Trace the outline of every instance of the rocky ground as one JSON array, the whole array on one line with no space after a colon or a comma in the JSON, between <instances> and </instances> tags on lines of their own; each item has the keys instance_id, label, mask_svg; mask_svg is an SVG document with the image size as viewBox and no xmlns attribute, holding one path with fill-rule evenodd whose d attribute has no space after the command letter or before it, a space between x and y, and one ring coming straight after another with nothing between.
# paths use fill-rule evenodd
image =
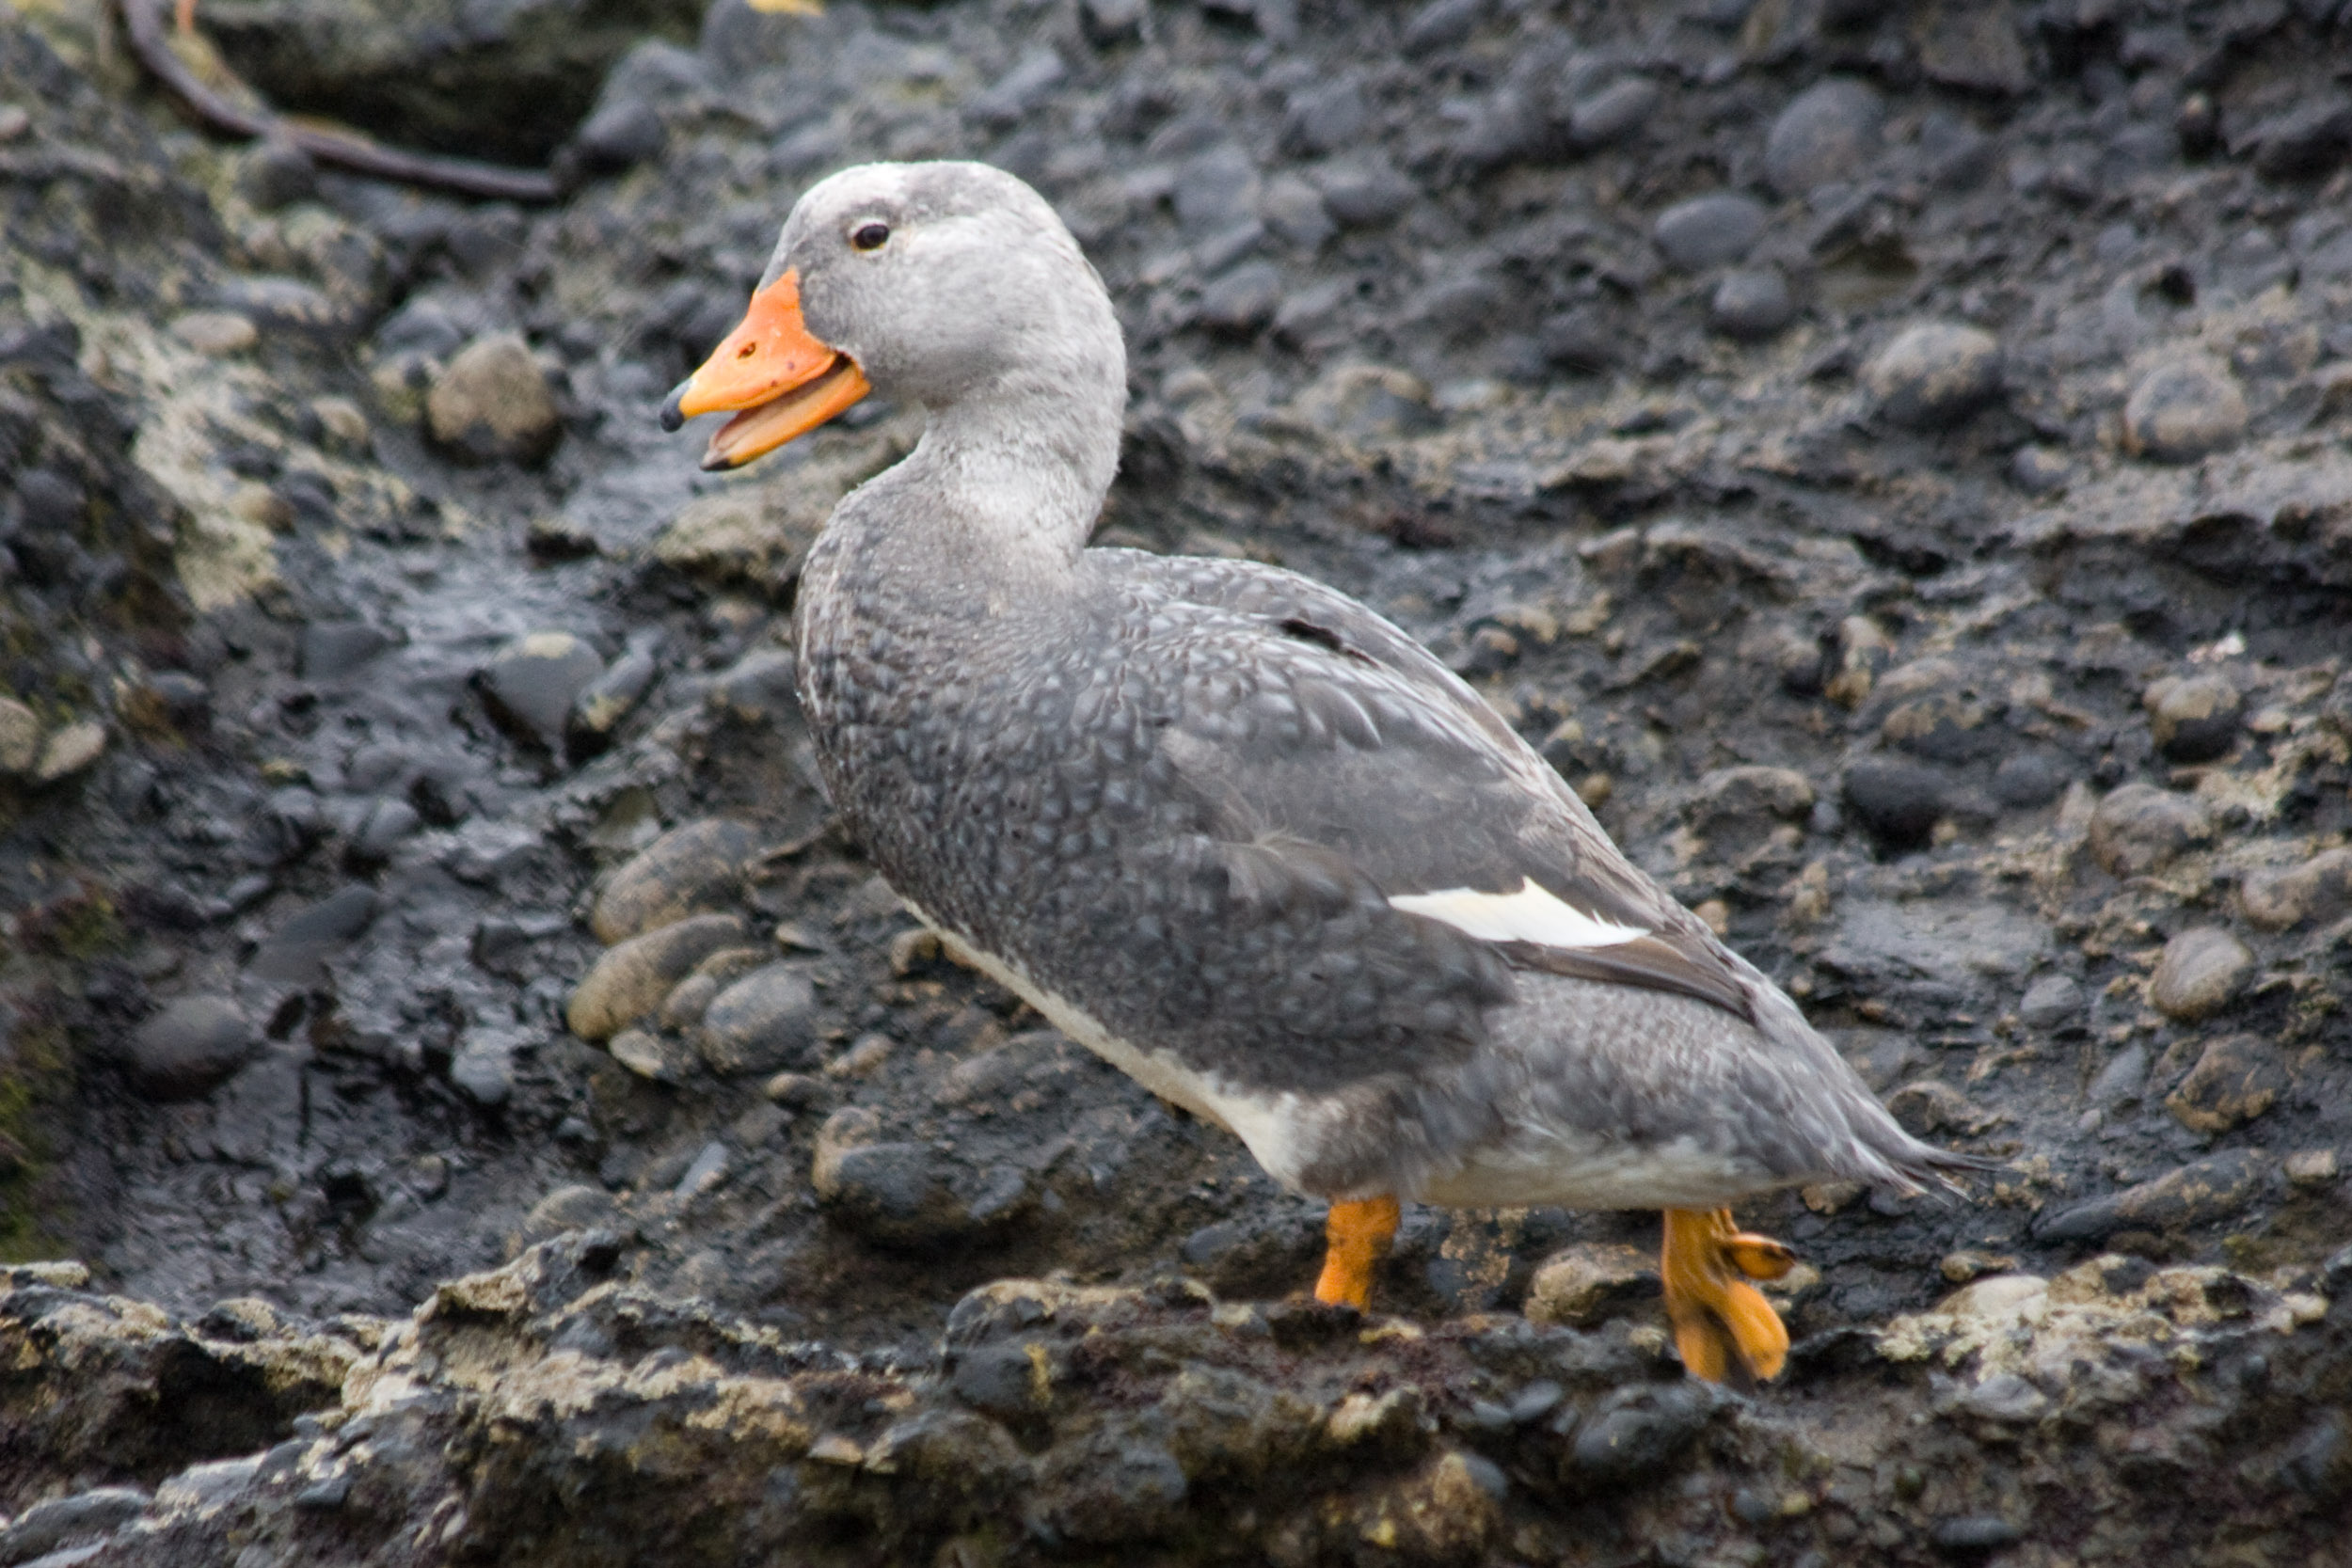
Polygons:
<instances>
[{"instance_id":1,"label":"rocky ground","mask_svg":"<svg viewBox=\"0 0 2352 1568\"><path fill-rule=\"evenodd\" d=\"M441 151L553 164L570 195L545 209L463 202L335 174L289 146L210 140L139 77L94 0L40 0L0 32L0 1568L29 1561L1019 1561L2329 1563L2352 1515L2352 24L2323 0L1655 3L996 0L764 15L737 1L478 8L208 0L202 23L236 70L280 103ZM653 411L734 319L795 193L849 161L940 154L999 162L1057 203L1118 298L1135 363L1129 446L1105 539L1284 562L1358 593L1425 639L1539 744L1634 855L1786 983L1915 1130L2004 1162L1965 1204L1809 1187L1742 1212L1798 1247L1790 1375L1753 1397L1682 1380L1661 1331L1644 1216L1414 1212L1367 1321L1302 1306L1320 1212L937 952L829 823L790 693L793 569L834 497L911 442L918 415L874 405L743 475L707 478Z\"/></svg>"}]
</instances>

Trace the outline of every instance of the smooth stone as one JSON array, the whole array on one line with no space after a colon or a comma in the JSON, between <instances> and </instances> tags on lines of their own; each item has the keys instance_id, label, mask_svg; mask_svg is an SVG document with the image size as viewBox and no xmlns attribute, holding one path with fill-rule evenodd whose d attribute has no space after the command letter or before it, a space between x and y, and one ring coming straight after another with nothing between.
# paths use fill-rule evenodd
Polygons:
<instances>
[{"instance_id":1,"label":"smooth stone","mask_svg":"<svg viewBox=\"0 0 2352 1568\"><path fill-rule=\"evenodd\" d=\"M2178 933L2168 942L2149 980L2148 994L2152 1005L2176 1022L2196 1022L2217 1013L2233 998L2251 975L2255 961L2253 953L2233 935L2218 927L2195 927Z\"/></svg>"},{"instance_id":2,"label":"smooth stone","mask_svg":"<svg viewBox=\"0 0 2352 1568\"><path fill-rule=\"evenodd\" d=\"M558 755L562 754L571 712L579 695L606 672L603 657L583 640L564 631L540 631L518 638L501 650L480 673L482 690L494 714L508 725Z\"/></svg>"},{"instance_id":3,"label":"smooth stone","mask_svg":"<svg viewBox=\"0 0 2352 1568\"><path fill-rule=\"evenodd\" d=\"M1279 268L1270 261L1254 261L1238 266L1203 288L1197 310L1197 321L1209 330L1235 337L1253 334L1271 322L1282 297L1283 279Z\"/></svg>"},{"instance_id":4,"label":"smooth stone","mask_svg":"<svg viewBox=\"0 0 2352 1568\"><path fill-rule=\"evenodd\" d=\"M171 334L185 346L211 357L222 357L246 352L258 345L260 333L250 317L234 311L208 309L190 311L175 319L170 327Z\"/></svg>"},{"instance_id":5,"label":"smooth stone","mask_svg":"<svg viewBox=\"0 0 2352 1568\"><path fill-rule=\"evenodd\" d=\"M1834 77L1818 84L1793 99L1775 119L1767 135L1764 163L1766 177L1775 191L1787 198L1803 197L1823 183L1850 178L1876 150L1884 107L1878 93L1859 81Z\"/></svg>"},{"instance_id":6,"label":"smooth stone","mask_svg":"<svg viewBox=\"0 0 2352 1568\"><path fill-rule=\"evenodd\" d=\"M2267 178L2282 180L2312 179L2329 172L2352 149L2352 104L2332 94L2280 111L2230 136L2232 152L2250 156L2257 171Z\"/></svg>"},{"instance_id":7,"label":"smooth stone","mask_svg":"<svg viewBox=\"0 0 2352 1568\"><path fill-rule=\"evenodd\" d=\"M151 1500L147 1492L131 1486L105 1486L34 1503L0 1531L0 1562L26 1563L72 1544L109 1535L146 1511Z\"/></svg>"},{"instance_id":8,"label":"smooth stone","mask_svg":"<svg viewBox=\"0 0 2352 1568\"><path fill-rule=\"evenodd\" d=\"M1373 123L1373 115L1359 83L1349 78L1305 88L1290 94L1282 132L1285 146L1307 156L1321 157L1358 146Z\"/></svg>"},{"instance_id":9,"label":"smooth stone","mask_svg":"<svg viewBox=\"0 0 2352 1568\"><path fill-rule=\"evenodd\" d=\"M837 1224L871 1241L898 1246L927 1247L972 1241L1024 1212L1028 1196L1026 1178L1018 1169L997 1169L970 1195L959 1190L952 1165L926 1144L882 1139L880 1119L872 1111L851 1105L834 1113L819 1131L810 1179L818 1199Z\"/></svg>"},{"instance_id":10,"label":"smooth stone","mask_svg":"<svg viewBox=\"0 0 2352 1568\"><path fill-rule=\"evenodd\" d=\"M302 679L310 681L332 681L352 673L394 644L392 636L363 621L323 621L310 623L304 627L297 645L296 672Z\"/></svg>"},{"instance_id":11,"label":"smooth stone","mask_svg":"<svg viewBox=\"0 0 2352 1568\"><path fill-rule=\"evenodd\" d=\"M360 866L379 865L390 860L400 846L422 829L421 816L408 801L396 796L379 797L371 806L351 838L348 854Z\"/></svg>"},{"instance_id":12,"label":"smooth stone","mask_svg":"<svg viewBox=\"0 0 2352 1568\"><path fill-rule=\"evenodd\" d=\"M2208 1043L2189 1073L2165 1101L2166 1109L2188 1130L2210 1135L2227 1132L2263 1116L2289 1087L2289 1071L2277 1047L2252 1034L2224 1036Z\"/></svg>"},{"instance_id":13,"label":"smooth stone","mask_svg":"<svg viewBox=\"0 0 2352 1568\"><path fill-rule=\"evenodd\" d=\"M91 767L104 752L108 735L103 722L85 719L48 735L32 768L32 779L39 785L57 784Z\"/></svg>"},{"instance_id":14,"label":"smooth stone","mask_svg":"<svg viewBox=\"0 0 2352 1568\"><path fill-rule=\"evenodd\" d=\"M2094 862L2116 877L2142 876L2169 864L2194 845L2209 839L2214 830L2209 811L2200 800L2144 784L2124 784L2102 799L2092 814L2086 843Z\"/></svg>"},{"instance_id":15,"label":"smooth stone","mask_svg":"<svg viewBox=\"0 0 2352 1568\"><path fill-rule=\"evenodd\" d=\"M626 99L599 107L576 132L571 145L584 170L596 174L615 173L658 158L666 145L666 128L658 111L642 99Z\"/></svg>"},{"instance_id":16,"label":"smooth stone","mask_svg":"<svg viewBox=\"0 0 2352 1568\"><path fill-rule=\"evenodd\" d=\"M240 190L258 210L271 213L310 199L317 194L318 165L309 152L282 135L268 135L256 142L242 162L237 180Z\"/></svg>"},{"instance_id":17,"label":"smooth stone","mask_svg":"<svg viewBox=\"0 0 2352 1568\"><path fill-rule=\"evenodd\" d=\"M1886 757L1873 755L1857 761L1844 776L1844 798L1873 836L1893 847L1915 847L1925 844L1948 807L1943 776L1933 769Z\"/></svg>"},{"instance_id":18,"label":"smooth stone","mask_svg":"<svg viewBox=\"0 0 2352 1568\"><path fill-rule=\"evenodd\" d=\"M1284 243L1307 253L1318 250L1337 230L1322 192L1305 179L1292 174L1280 174L1267 181L1259 204L1261 216L1267 229Z\"/></svg>"},{"instance_id":19,"label":"smooth stone","mask_svg":"<svg viewBox=\"0 0 2352 1568\"><path fill-rule=\"evenodd\" d=\"M261 1033L232 999L216 995L195 995L180 998L142 1023L132 1037L126 1064L133 1087L151 1101L167 1102L200 1098L240 1070L262 1048Z\"/></svg>"},{"instance_id":20,"label":"smooth stone","mask_svg":"<svg viewBox=\"0 0 2352 1568\"><path fill-rule=\"evenodd\" d=\"M2062 974L2045 974L2029 986L2021 1000L2019 1010L2022 1021L2034 1028L2050 1029L2075 1021L2083 1013L2086 999L2082 988L2074 978Z\"/></svg>"},{"instance_id":21,"label":"smooth stone","mask_svg":"<svg viewBox=\"0 0 2352 1568\"><path fill-rule=\"evenodd\" d=\"M1738 192L1720 191L1685 199L1663 210L1653 226L1652 238L1669 262L1686 271L1698 272L1743 258L1761 235L1768 216L1762 202Z\"/></svg>"},{"instance_id":22,"label":"smooth stone","mask_svg":"<svg viewBox=\"0 0 2352 1568\"><path fill-rule=\"evenodd\" d=\"M40 754L42 726L38 715L29 705L11 698L0 697L0 774L28 775Z\"/></svg>"},{"instance_id":23,"label":"smooth stone","mask_svg":"<svg viewBox=\"0 0 2352 1568\"><path fill-rule=\"evenodd\" d=\"M1661 87L1647 77L1635 76L1622 79L1577 102L1569 109L1569 139L1580 149L1591 150L1613 145L1632 135L1655 116L1663 99Z\"/></svg>"},{"instance_id":24,"label":"smooth stone","mask_svg":"<svg viewBox=\"0 0 2352 1568\"><path fill-rule=\"evenodd\" d=\"M1697 1439L1726 1397L1712 1386L1688 1380L1678 1383L1650 1385L1623 1389L1606 1398L1598 1410L1579 1425L1560 1465L1563 1481L1588 1486L1629 1486L1665 1473Z\"/></svg>"},{"instance_id":25,"label":"smooth stone","mask_svg":"<svg viewBox=\"0 0 2352 1568\"><path fill-rule=\"evenodd\" d=\"M750 933L741 919L730 914L697 915L652 929L608 948L574 991L567 1006L566 1022L574 1034L593 1043L607 1040L629 1024L656 1011L672 989L707 957L721 948L746 945Z\"/></svg>"},{"instance_id":26,"label":"smooth stone","mask_svg":"<svg viewBox=\"0 0 2352 1568\"><path fill-rule=\"evenodd\" d=\"M2157 367L2140 379L2124 404L2124 443L2130 451L2162 463L2187 463L2236 444L2246 432L2249 417L2247 402L2235 377L2218 364L2200 355Z\"/></svg>"},{"instance_id":27,"label":"smooth stone","mask_svg":"<svg viewBox=\"0 0 2352 1568\"><path fill-rule=\"evenodd\" d=\"M1994 799L2004 805L2020 811L2041 808L2058 799L2064 793L2072 774L2062 762L2046 752L2027 751L2011 752L1997 765L1990 786Z\"/></svg>"},{"instance_id":28,"label":"smooth stone","mask_svg":"<svg viewBox=\"0 0 2352 1568\"><path fill-rule=\"evenodd\" d=\"M2088 1088L2087 1097L2091 1104L2102 1109L2112 1109L2136 1102L2142 1097L2150 1068L2149 1053L2143 1044L2135 1042L2126 1046L2100 1070Z\"/></svg>"},{"instance_id":29,"label":"smooth stone","mask_svg":"<svg viewBox=\"0 0 2352 1568\"><path fill-rule=\"evenodd\" d=\"M2073 478L2074 467L2061 451L2042 445L2029 444L2019 447L2011 456L2009 468L2010 482L2025 494L2037 497L2052 496L2062 490Z\"/></svg>"},{"instance_id":30,"label":"smooth stone","mask_svg":"<svg viewBox=\"0 0 2352 1568\"><path fill-rule=\"evenodd\" d=\"M1318 186L1330 218L1343 229L1367 229L1390 223L1412 207L1421 196L1417 185L1379 153L1369 153L1332 162L1312 172L1310 179Z\"/></svg>"},{"instance_id":31,"label":"smooth stone","mask_svg":"<svg viewBox=\"0 0 2352 1568\"><path fill-rule=\"evenodd\" d=\"M814 987L804 964L776 963L758 968L720 991L704 1011L696 1041L703 1059L713 1071L725 1075L748 1073L771 1074L787 1069L804 1069L816 1065L821 1046L814 1030L818 1009Z\"/></svg>"},{"instance_id":32,"label":"smooth stone","mask_svg":"<svg viewBox=\"0 0 2352 1568\"><path fill-rule=\"evenodd\" d=\"M527 1241L537 1242L570 1232L614 1226L619 1216L618 1204L607 1191L583 1183L574 1183L555 1188L533 1205L525 1217L522 1230Z\"/></svg>"},{"instance_id":33,"label":"smooth stone","mask_svg":"<svg viewBox=\"0 0 2352 1568\"><path fill-rule=\"evenodd\" d=\"M598 740L608 738L648 690L659 669L653 647L636 642L578 693L567 717L568 732L572 736Z\"/></svg>"},{"instance_id":34,"label":"smooth stone","mask_svg":"<svg viewBox=\"0 0 2352 1568\"><path fill-rule=\"evenodd\" d=\"M1649 1254L1625 1243L1580 1243L1557 1252L1539 1266L1532 1279L1523 1313L1530 1322L1586 1329L1656 1299L1661 1291L1656 1259Z\"/></svg>"},{"instance_id":35,"label":"smooth stone","mask_svg":"<svg viewBox=\"0 0 2352 1568\"><path fill-rule=\"evenodd\" d=\"M664 1000L659 1012L658 1022L664 1032L680 1033L698 1024L724 984L718 976L699 969L676 985Z\"/></svg>"},{"instance_id":36,"label":"smooth stone","mask_svg":"<svg viewBox=\"0 0 2352 1568\"><path fill-rule=\"evenodd\" d=\"M675 1084L683 1080L686 1066L680 1050L669 1040L642 1028L628 1028L613 1036L608 1043L609 1053L623 1067L641 1077L657 1083Z\"/></svg>"},{"instance_id":37,"label":"smooth stone","mask_svg":"<svg viewBox=\"0 0 2352 1568\"><path fill-rule=\"evenodd\" d=\"M373 889L355 882L293 914L263 941L247 966L247 973L260 979L297 985L315 984L321 976L323 962L333 951L361 934L373 921L381 903Z\"/></svg>"},{"instance_id":38,"label":"smooth stone","mask_svg":"<svg viewBox=\"0 0 2352 1568\"><path fill-rule=\"evenodd\" d=\"M2150 684L2141 700L2150 716L2151 730L2157 748L2169 760L2185 763L2210 761L2227 753L2237 741L2244 705L2236 686L2224 674L2210 673L2181 677L2168 676Z\"/></svg>"},{"instance_id":39,"label":"smooth stone","mask_svg":"<svg viewBox=\"0 0 2352 1568\"><path fill-rule=\"evenodd\" d=\"M1911 325L1881 349L1865 367L1861 377L1885 419L1905 428L1928 430L1960 418L1994 398L2001 388L2004 357L1997 339L1981 329L1953 323L1931 322Z\"/></svg>"},{"instance_id":40,"label":"smooth stone","mask_svg":"<svg viewBox=\"0 0 2352 1568\"><path fill-rule=\"evenodd\" d=\"M733 900L741 891L746 862L759 846L757 831L739 821L713 817L683 825L665 833L612 873L598 891L590 918L590 928L598 941L609 945Z\"/></svg>"},{"instance_id":41,"label":"smooth stone","mask_svg":"<svg viewBox=\"0 0 2352 1568\"><path fill-rule=\"evenodd\" d=\"M1715 329L1734 338L1754 342L1770 338L1788 326L1797 314L1797 302L1785 276L1777 266L1766 265L1735 269L1719 280L1709 304L1709 320Z\"/></svg>"},{"instance_id":42,"label":"smooth stone","mask_svg":"<svg viewBox=\"0 0 2352 1568\"><path fill-rule=\"evenodd\" d=\"M514 1061L519 1042L514 1032L491 1029L473 1029L465 1035L452 1059L449 1070L450 1081L481 1106L493 1107L503 1104L513 1093Z\"/></svg>"},{"instance_id":43,"label":"smooth stone","mask_svg":"<svg viewBox=\"0 0 2352 1568\"><path fill-rule=\"evenodd\" d=\"M474 464L504 462L534 467L551 455L562 435L561 418L547 375L520 336L510 332L481 337L462 348L435 380L426 399L427 430L434 442L453 458Z\"/></svg>"},{"instance_id":44,"label":"smooth stone","mask_svg":"<svg viewBox=\"0 0 2352 1568\"><path fill-rule=\"evenodd\" d=\"M2231 1149L2192 1163L2113 1195L2077 1205L2050 1216L2034 1228L2040 1240L2055 1242L2095 1241L2127 1227L2169 1232L2223 1218L2238 1212L2268 1184L2268 1157L2252 1149Z\"/></svg>"},{"instance_id":45,"label":"smooth stone","mask_svg":"<svg viewBox=\"0 0 2352 1568\"><path fill-rule=\"evenodd\" d=\"M1406 21L1399 40L1406 55L1420 55L1459 43L1470 36L1486 13L1489 0L1430 0Z\"/></svg>"},{"instance_id":46,"label":"smooth stone","mask_svg":"<svg viewBox=\"0 0 2352 1568\"><path fill-rule=\"evenodd\" d=\"M2267 931L2282 931L2309 922L2328 922L2352 911L2352 847L2328 849L2292 868L2249 872L2241 883L2238 902L2249 925Z\"/></svg>"}]
</instances>

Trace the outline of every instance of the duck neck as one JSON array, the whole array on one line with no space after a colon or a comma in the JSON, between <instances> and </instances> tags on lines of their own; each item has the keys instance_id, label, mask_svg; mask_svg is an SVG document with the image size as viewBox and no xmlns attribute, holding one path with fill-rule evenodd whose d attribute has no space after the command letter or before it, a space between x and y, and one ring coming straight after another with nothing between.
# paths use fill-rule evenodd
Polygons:
<instances>
[{"instance_id":1,"label":"duck neck","mask_svg":"<svg viewBox=\"0 0 2352 1568\"><path fill-rule=\"evenodd\" d=\"M1109 386L1073 385L1014 372L976 391L931 409L926 435L898 472L917 495L946 503L934 509L933 517L980 554L1011 563L1070 569L1087 542L1116 471L1125 393L1123 372Z\"/></svg>"}]
</instances>

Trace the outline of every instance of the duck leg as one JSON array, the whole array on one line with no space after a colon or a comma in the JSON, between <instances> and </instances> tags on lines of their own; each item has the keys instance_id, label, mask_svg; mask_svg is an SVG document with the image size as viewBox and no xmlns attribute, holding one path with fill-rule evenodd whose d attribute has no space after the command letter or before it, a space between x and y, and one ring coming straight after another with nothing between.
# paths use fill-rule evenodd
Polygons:
<instances>
[{"instance_id":1,"label":"duck leg","mask_svg":"<svg viewBox=\"0 0 2352 1568\"><path fill-rule=\"evenodd\" d=\"M1332 1202L1327 1220L1327 1257L1313 1293L1318 1301L1368 1309L1374 1272L1388 1251L1401 1219L1397 1198L1386 1196L1371 1199Z\"/></svg>"},{"instance_id":2,"label":"duck leg","mask_svg":"<svg viewBox=\"0 0 2352 1568\"><path fill-rule=\"evenodd\" d=\"M175 20L177 31L183 35L193 34L197 0L177 0L175 8Z\"/></svg>"},{"instance_id":3,"label":"duck leg","mask_svg":"<svg viewBox=\"0 0 2352 1568\"><path fill-rule=\"evenodd\" d=\"M1789 1343L1788 1332L1772 1306L1747 1281L1782 1277L1794 1265L1795 1256L1786 1245L1763 1236L1737 1231L1729 1210L1665 1210L1661 1274L1667 1311L1684 1364L1692 1374L1714 1382L1769 1380L1781 1370Z\"/></svg>"}]
</instances>

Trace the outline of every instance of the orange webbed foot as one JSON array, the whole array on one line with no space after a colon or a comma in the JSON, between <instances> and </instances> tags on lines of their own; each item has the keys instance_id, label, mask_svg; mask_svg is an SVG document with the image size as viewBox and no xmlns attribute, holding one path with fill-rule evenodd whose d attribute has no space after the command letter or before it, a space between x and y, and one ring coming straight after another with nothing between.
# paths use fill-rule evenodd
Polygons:
<instances>
[{"instance_id":1,"label":"orange webbed foot","mask_svg":"<svg viewBox=\"0 0 2352 1568\"><path fill-rule=\"evenodd\" d=\"M1790 1338L1775 1309L1747 1280L1782 1278L1795 1263L1794 1254L1783 1244L1767 1237L1735 1230L1729 1211L1665 1210L1661 1275L1668 1315L1687 1370L1708 1381L1748 1383L1774 1378L1785 1364Z\"/></svg>"},{"instance_id":2,"label":"orange webbed foot","mask_svg":"<svg viewBox=\"0 0 2352 1568\"><path fill-rule=\"evenodd\" d=\"M1333 1202L1327 1219L1327 1258L1313 1292L1316 1300L1327 1304L1342 1304L1368 1310L1374 1273L1388 1251L1400 1222L1400 1206L1392 1196L1365 1200Z\"/></svg>"}]
</instances>

